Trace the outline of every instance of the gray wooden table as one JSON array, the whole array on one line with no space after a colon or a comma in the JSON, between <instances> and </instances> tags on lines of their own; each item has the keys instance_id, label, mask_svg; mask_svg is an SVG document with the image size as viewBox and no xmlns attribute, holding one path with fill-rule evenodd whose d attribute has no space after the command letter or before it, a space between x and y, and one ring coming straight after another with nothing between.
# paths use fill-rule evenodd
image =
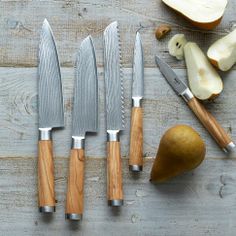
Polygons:
<instances>
[{"instance_id":1,"label":"gray wooden table","mask_svg":"<svg viewBox=\"0 0 236 236\"><path fill-rule=\"evenodd\" d=\"M196 29L179 16L171 11L158 0L107 0L71 1L55 0L32 1L1 0L0 5L0 235L130 235L200 236L204 235L223 236L236 236L236 169L235 152L227 157L219 148L180 98L176 97L159 72L154 63L154 55L158 54L170 64L182 78L186 79L185 64L170 57L167 50L167 41L175 33L185 33L188 39L195 41L206 51L210 44L234 28L236 21L236 0L230 0L224 17L220 25L214 31L203 31ZM65 104L66 128L55 133L55 170L57 201L57 211L51 218L40 215L37 208L37 104L37 50L41 25L45 17L49 20L55 34L62 70ZM87 150L85 188L85 209L83 223L73 224L64 220L64 212L66 183L68 168L68 158L70 146L71 106L74 75L73 66L75 55L82 39L89 34L93 36L96 49L99 77L99 112L100 128L97 136L87 137ZM118 20L120 25L124 71L126 118L126 128L121 138L122 146L125 204L119 211L107 207L106 194L106 161L105 145L106 135L104 121L104 92L102 35L105 27L114 20ZM149 184L150 171L160 138L164 131L175 124L189 124L201 134L207 145L206 159L198 169L160 185ZM145 62L144 141L145 163L144 171L138 176L131 175L128 171L128 161L131 75L133 42L137 29L141 33L144 46ZM232 137L236 141L236 71L222 74L224 82L224 91L212 104L205 104ZM172 33L164 40L158 43L154 36L155 28L162 23L169 23L172 27Z\"/></svg>"}]
</instances>

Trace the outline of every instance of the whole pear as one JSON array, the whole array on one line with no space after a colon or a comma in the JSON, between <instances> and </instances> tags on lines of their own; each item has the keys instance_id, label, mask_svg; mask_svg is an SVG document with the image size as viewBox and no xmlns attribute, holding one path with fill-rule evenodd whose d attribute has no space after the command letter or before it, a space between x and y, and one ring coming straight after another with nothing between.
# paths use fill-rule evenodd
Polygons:
<instances>
[{"instance_id":1,"label":"whole pear","mask_svg":"<svg viewBox=\"0 0 236 236\"><path fill-rule=\"evenodd\" d=\"M200 136L192 127L185 125L177 125L167 130L161 139L159 147L156 158L153 165L151 173L151 181L156 182L162 182L167 180L182 173L193 169L197 167L203 160L205 156L206 150L204 142Z\"/></svg>"}]
</instances>

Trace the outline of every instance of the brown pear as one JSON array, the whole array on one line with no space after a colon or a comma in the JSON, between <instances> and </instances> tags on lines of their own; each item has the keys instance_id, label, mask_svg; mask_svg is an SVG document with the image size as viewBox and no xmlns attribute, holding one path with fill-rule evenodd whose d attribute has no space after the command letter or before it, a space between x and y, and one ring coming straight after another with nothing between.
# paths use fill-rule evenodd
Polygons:
<instances>
[{"instance_id":1,"label":"brown pear","mask_svg":"<svg viewBox=\"0 0 236 236\"><path fill-rule=\"evenodd\" d=\"M156 182L162 182L167 180L182 173L193 169L197 167L204 159L206 150L204 142L198 133L194 129L189 126L185 125L177 125L167 130L161 139L159 147L156 158L153 165L151 173L151 181Z\"/></svg>"}]
</instances>

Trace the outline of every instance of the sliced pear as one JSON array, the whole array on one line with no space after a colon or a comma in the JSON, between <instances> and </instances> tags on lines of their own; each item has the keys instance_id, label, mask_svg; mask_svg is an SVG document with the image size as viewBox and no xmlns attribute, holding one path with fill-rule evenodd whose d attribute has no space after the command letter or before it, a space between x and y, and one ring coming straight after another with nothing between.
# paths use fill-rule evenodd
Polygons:
<instances>
[{"instance_id":1,"label":"sliced pear","mask_svg":"<svg viewBox=\"0 0 236 236\"><path fill-rule=\"evenodd\" d=\"M176 34L169 40L168 44L168 48L170 55L174 56L175 57L179 60L182 60L184 57L184 46L186 45L187 41L184 34Z\"/></svg>"},{"instance_id":2,"label":"sliced pear","mask_svg":"<svg viewBox=\"0 0 236 236\"><path fill-rule=\"evenodd\" d=\"M203 100L212 99L219 95L223 89L223 85L222 81L220 77L214 68L210 63L207 58L197 44L193 42L189 42L185 45L184 50L185 60L187 67L188 79L190 88L194 95L199 99Z\"/></svg>"},{"instance_id":3,"label":"sliced pear","mask_svg":"<svg viewBox=\"0 0 236 236\"><path fill-rule=\"evenodd\" d=\"M205 29L212 29L219 24L226 8L227 4L227 0L162 0L164 3L174 10L182 15L186 18L194 25L200 28Z\"/></svg>"},{"instance_id":4,"label":"sliced pear","mask_svg":"<svg viewBox=\"0 0 236 236\"><path fill-rule=\"evenodd\" d=\"M212 64L219 68L220 70L225 71L229 70L236 62L236 29L224 37L218 40L214 43L211 46L208 50L207 55L210 60Z\"/></svg>"}]
</instances>

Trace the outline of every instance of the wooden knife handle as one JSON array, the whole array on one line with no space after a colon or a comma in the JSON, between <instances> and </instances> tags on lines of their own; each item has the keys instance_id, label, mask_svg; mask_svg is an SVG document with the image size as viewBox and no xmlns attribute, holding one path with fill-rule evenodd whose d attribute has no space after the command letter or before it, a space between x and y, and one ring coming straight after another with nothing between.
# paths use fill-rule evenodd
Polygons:
<instances>
[{"instance_id":1,"label":"wooden knife handle","mask_svg":"<svg viewBox=\"0 0 236 236\"><path fill-rule=\"evenodd\" d=\"M84 149L72 149L71 152L69 167L68 184L67 190L66 205L66 211L65 211L67 220L68 219L75 220L80 220L82 217L84 206L84 164L85 160Z\"/></svg>"},{"instance_id":2,"label":"wooden knife handle","mask_svg":"<svg viewBox=\"0 0 236 236\"><path fill-rule=\"evenodd\" d=\"M52 141L50 140L40 140L38 144L38 176L38 190L39 208L40 212L54 212L55 210L55 201L54 180L54 169L53 158Z\"/></svg>"},{"instance_id":3,"label":"wooden knife handle","mask_svg":"<svg viewBox=\"0 0 236 236\"><path fill-rule=\"evenodd\" d=\"M123 196L122 175L122 166L120 150L120 142L118 141L111 141L107 142L107 151L108 155L107 160L107 190L108 204L111 206L122 206L123 204Z\"/></svg>"},{"instance_id":4,"label":"wooden knife handle","mask_svg":"<svg viewBox=\"0 0 236 236\"><path fill-rule=\"evenodd\" d=\"M142 170L143 162L143 112L141 107L134 107L132 108L131 119L131 124L130 143L130 147L129 166L130 170L134 171L138 171Z\"/></svg>"},{"instance_id":5,"label":"wooden knife handle","mask_svg":"<svg viewBox=\"0 0 236 236\"><path fill-rule=\"evenodd\" d=\"M222 149L227 150L228 145L231 143L232 143L232 139L230 137L217 121L204 107L194 96L193 98L188 101L188 105L198 118L211 135Z\"/></svg>"}]
</instances>

